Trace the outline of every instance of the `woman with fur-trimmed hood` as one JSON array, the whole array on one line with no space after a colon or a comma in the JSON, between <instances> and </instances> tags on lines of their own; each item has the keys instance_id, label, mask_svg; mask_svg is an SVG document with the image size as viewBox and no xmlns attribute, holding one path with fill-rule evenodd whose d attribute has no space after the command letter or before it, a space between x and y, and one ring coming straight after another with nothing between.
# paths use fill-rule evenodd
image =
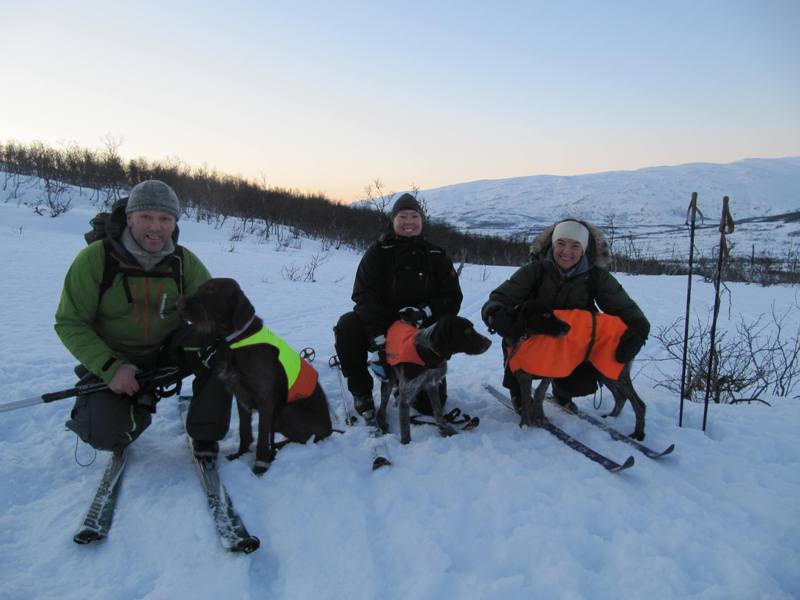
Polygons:
<instances>
[{"instance_id":1,"label":"woman with fur-trimmed hood","mask_svg":"<svg viewBox=\"0 0 800 600\"><path fill-rule=\"evenodd\" d=\"M626 363L634 358L646 341L650 328L648 320L607 268L611 260L608 245L601 231L585 221L568 219L558 222L543 232L533 241L531 249L531 262L517 270L511 277L492 292L482 310L482 318L489 328L504 337L504 351L515 346L527 334L536 332L534 322L543 318L555 319L550 311L557 309L582 309L594 312L598 311L619 317L628 328L622 336L615 354L616 361ZM597 388L597 374L588 362L582 362L568 377L553 379L553 395L561 405L570 405L572 397L592 394ZM519 403L519 389L515 378L506 369L503 385L509 389L515 406Z\"/></svg>"}]
</instances>

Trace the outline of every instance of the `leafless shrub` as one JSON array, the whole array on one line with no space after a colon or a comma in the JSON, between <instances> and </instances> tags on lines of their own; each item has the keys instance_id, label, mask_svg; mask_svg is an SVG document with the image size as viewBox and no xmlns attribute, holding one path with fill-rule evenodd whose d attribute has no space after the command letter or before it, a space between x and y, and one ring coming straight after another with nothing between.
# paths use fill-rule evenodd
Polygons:
<instances>
[{"instance_id":1,"label":"leafless shrub","mask_svg":"<svg viewBox=\"0 0 800 600\"><path fill-rule=\"evenodd\" d=\"M760 314L755 320L747 321L740 315L735 330L717 331L714 357L711 363L710 396L717 404L759 399L760 394L768 392L780 397L787 397L797 389L800 376L800 326L796 326L794 331L786 331L789 316L800 310L796 299L794 305L782 314L777 314L774 304L769 315ZM699 402L705 400L708 375L711 324L698 319L688 339L685 398ZM684 340L684 319L678 319L668 326L662 328L653 336L666 351L670 363L681 365ZM681 382L675 378L673 370L668 373L656 366L662 378L655 384L676 393L680 393Z\"/></svg>"},{"instance_id":2,"label":"leafless shrub","mask_svg":"<svg viewBox=\"0 0 800 600\"><path fill-rule=\"evenodd\" d=\"M290 238L285 228L276 226L273 231L274 235L275 249L277 251L281 251L285 250L289 248L290 242Z\"/></svg>"},{"instance_id":3,"label":"leafless shrub","mask_svg":"<svg viewBox=\"0 0 800 600\"><path fill-rule=\"evenodd\" d=\"M303 270L292 262L288 265L284 265L281 270L282 278L289 281L301 281L303 277Z\"/></svg>"},{"instance_id":4,"label":"leafless shrub","mask_svg":"<svg viewBox=\"0 0 800 600\"><path fill-rule=\"evenodd\" d=\"M68 211L71 206L72 201L72 197L66 193L68 190L68 186L62 182L48 177L42 177L42 193L39 200L33 206L34 212L39 215L47 215L51 217L56 217Z\"/></svg>"},{"instance_id":5,"label":"leafless shrub","mask_svg":"<svg viewBox=\"0 0 800 600\"><path fill-rule=\"evenodd\" d=\"M364 189L369 204L375 209L377 220L377 230L380 231L384 229L388 223L391 204L394 193L385 191L384 184L377 178Z\"/></svg>"},{"instance_id":6,"label":"leafless shrub","mask_svg":"<svg viewBox=\"0 0 800 600\"><path fill-rule=\"evenodd\" d=\"M241 221L237 221L232 225L229 237L229 241L234 242L239 242L244 239L245 231L245 222Z\"/></svg>"},{"instance_id":7,"label":"leafless shrub","mask_svg":"<svg viewBox=\"0 0 800 600\"><path fill-rule=\"evenodd\" d=\"M316 273L318 268L328 260L329 256L327 252L317 252L312 256L310 261L301 267L293 263L283 266L281 270L282 279L290 281L316 282Z\"/></svg>"},{"instance_id":8,"label":"leafless shrub","mask_svg":"<svg viewBox=\"0 0 800 600\"><path fill-rule=\"evenodd\" d=\"M327 252L320 251L312 255L311 260L305 265L304 270L303 280L309 282L316 282L315 276L318 268L328 260L329 256Z\"/></svg>"},{"instance_id":9,"label":"leafless shrub","mask_svg":"<svg viewBox=\"0 0 800 600\"><path fill-rule=\"evenodd\" d=\"M421 194L419 186L413 183L410 190L411 195L416 199L420 206L422 210L422 215L424 220L428 221L430 216L429 214L427 198L425 198L423 194Z\"/></svg>"},{"instance_id":10,"label":"leafless shrub","mask_svg":"<svg viewBox=\"0 0 800 600\"><path fill-rule=\"evenodd\" d=\"M19 194L24 188L30 184L32 178L17 173L5 171L4 174L3 191L7 191L8 193L5 200L6 203L11 200L18 200L18 206L21 200Z\"/></svg>"},{"instance_id":11,"label":"leafless shrub","mask_svg":"<svg viewBox=\"0 0 800 600\"><path fill-rule=\"evenodd\" d=\"M460 277L462 273L466 263L466 259L467 255L466 249L462 248L458 253L458 256L455 262L459 262L459 266L456 269L456 274Z\"/></svg>"}]
</instances>

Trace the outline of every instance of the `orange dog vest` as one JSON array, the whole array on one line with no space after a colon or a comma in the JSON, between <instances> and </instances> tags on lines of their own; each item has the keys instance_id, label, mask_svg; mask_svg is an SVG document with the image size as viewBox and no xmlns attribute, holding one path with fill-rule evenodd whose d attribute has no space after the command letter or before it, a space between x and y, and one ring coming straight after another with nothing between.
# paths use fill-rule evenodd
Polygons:
<instances>
[{"instance_id":1,"label":"orange dog vest","mask_svg":"<svg viewBox=\"0 0 800 600\"><path fill-rule=\"evenodd\" d=\"M318 382L318 372L309 364L307 360L301 357L300 370L298 377L289 390L287 401L290 403L295 401L304 399L310 397L314 392Z\"/></svg>"},{"instance_id":2,"label":"orange dog vest","mask_svg":"<svg viewBox=\"0 0 800 600\"><path fill-rule=\"evenodd\" d=\"M387 331L386 338L386 358L388 363L393 366L405 363L412 363L425 366L417 351L414 342L414 338L418 330L416 327L403 321L398 320L393 323Z\"/></svg>"},{"instance_id":3,"label":"orange dog vest","mask_svg":"<svg viewBox=\"0 0 800 600\"><path fill-rule=\"evenodd\" d=\"M589 361L601 374L612 380L617 380L625 366L616 360L614 355L620 339L627 327L619 317L580 309L564 310L558 309L553 311L554 315L571 326L570 331L563 336L534 335L520 342L512 352L508 364L511 372L521 371L540 377L560 378L569 376L582 362Z\"/></svg>"}]
</instances>

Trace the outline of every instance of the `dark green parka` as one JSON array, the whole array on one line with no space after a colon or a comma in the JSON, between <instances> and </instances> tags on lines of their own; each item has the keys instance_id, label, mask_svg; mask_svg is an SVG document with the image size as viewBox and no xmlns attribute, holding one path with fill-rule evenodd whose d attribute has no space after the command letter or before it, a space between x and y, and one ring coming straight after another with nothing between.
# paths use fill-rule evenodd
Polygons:
<instances>
[{"instance_id":1,"label":"dark green parka","mask_svg":"<svg viewBox=\"0 0 800 600\"><path fill-rule=\"evenodd\" d=\"M148 273L118 243L100 240L90 244L78 253L66 275L60 301L55 316L55 330L62 342L78 361L107 384L123 363L139 364L142 359L158 351L168 337L180 324L176 308L181 291L172 276L173 269L169 261L178 261L185 294L191 294L211 276L200 260L185 247L181 254L173 253ZM108 289L101 296L100 289L105 267L105 243L113 244L112 259L120 261L125 270L117 273Z\"/></svg>"}]
</instances>

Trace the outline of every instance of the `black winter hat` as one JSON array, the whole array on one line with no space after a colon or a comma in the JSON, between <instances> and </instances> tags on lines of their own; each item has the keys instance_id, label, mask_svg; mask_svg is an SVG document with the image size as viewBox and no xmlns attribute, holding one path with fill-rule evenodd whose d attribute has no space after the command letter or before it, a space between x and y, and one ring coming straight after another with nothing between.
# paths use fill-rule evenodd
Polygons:
<instances>
[{"instance_id":1,"label":"black winter hat","mask_svg":"<svg viewBox=\"0 0 800 600\"><path fill-rule=\"evenodd\" d=\"M413 210L423 216L423 212L421 207L417 200L410 193L403 193L395 202L392 208L390 218L393 220L401 210Z\"/></svg>"}]
</instances>

